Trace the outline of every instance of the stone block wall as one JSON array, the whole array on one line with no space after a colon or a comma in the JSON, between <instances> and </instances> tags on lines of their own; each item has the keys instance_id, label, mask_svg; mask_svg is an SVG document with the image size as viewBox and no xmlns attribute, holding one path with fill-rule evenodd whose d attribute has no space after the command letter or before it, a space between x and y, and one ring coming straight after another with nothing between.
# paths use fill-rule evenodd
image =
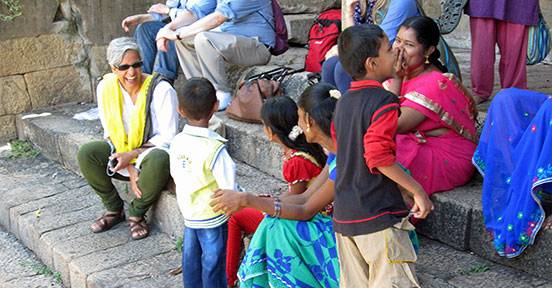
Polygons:
<instances>
[{"instance_id":1,"label":"stone block wall","mask_svg":"<svg viewBox=\"0 0 552 288\"><path fill-rule=\"evenodd\" d=\"M121 31L120 22L126 16L145 12L152 4L163 0L20 0L23 6L23 15L16 18L11 22L0 22L0 84L0 141L17 137L14 120L16 114L42 107L77 101L93 101L97 77L110 71L105 58L105 49L110 40L116 37L132 35ZM328 8L340 6L340 0L278 0L286 16L286 21L290 30L290 43L303 46L307 42L310 25L316 14ZM460 25L454 33L446 36L451 46L470 48L468 17L464 16ZM439 0L419 0L429 15L435 17L440 14ZM552 1L541 0L541 7L548 22L552 24ZM5 7L0 6L0 13L5 13ZM179 78L177 86L182 83Z\"/></svg>"}]
</instances>

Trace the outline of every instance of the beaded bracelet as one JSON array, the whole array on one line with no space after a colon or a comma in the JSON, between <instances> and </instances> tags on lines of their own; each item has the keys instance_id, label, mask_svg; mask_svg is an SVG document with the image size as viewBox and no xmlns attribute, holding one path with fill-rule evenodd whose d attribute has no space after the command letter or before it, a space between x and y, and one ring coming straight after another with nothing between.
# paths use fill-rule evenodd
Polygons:
<instances>
[{"instance_id":1,"label":"beaded bracelet","mask_svg":"<svg viewBox=\"0 0 552 288\"><path fill-rule=\"evenodd\" d=\"M274 203L274 214L271 216L274 218L279 218L279 217L281 214L281 201L279 197L276 197Z\"/></svg>"}]
</instances>

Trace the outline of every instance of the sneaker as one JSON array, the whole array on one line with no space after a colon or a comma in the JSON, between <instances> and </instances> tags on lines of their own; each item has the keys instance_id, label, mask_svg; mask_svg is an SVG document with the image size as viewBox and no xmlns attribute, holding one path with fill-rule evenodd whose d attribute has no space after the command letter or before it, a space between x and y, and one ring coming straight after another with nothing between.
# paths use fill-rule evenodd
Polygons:
<instances>
[{"instance_id":1,"label":"sneaker","mask_svg":"<svg viewBox=\"0 0 552 288\"><path fill-rule=\"evenodd\" d=\"M216 96L219 102L219 107L218 111L223 111L227 108L230 103L232 99L232 95L230 92L222 91L218 91L217 89L216 94Z\"/></svg>"},{"instance_id":2,"label":"sneaker","mask_svg":"<svg viewBox=\"0 0 552 288\"><path fill-rule=\"evenodd\" d=\"M441 14L437 20L440 30L441 34L447 34L452 32L456 28L460 21L463 13L463 10L468 1L469 0L440 0L441 10Z\"/></svg>"}]
</instances>

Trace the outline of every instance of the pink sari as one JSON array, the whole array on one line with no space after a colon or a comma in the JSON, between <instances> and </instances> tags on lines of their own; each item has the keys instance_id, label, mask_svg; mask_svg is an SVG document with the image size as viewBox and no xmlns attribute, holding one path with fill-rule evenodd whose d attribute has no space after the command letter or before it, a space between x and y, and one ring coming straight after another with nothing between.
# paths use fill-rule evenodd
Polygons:
<instances>
[{"instance_id":1,"label":"pink sari","mask_svg":"<svg viewBox=\"0 0 552 288\"><path fill-rule=\"evenodd\" d=\"M404 82L401 89L401 107L409 107L423 114L427 118L412 131L404 134L397 134L397 161L410 170L413 176L422 186L429 195L437 192L450 190L468 182L474 171L471 159L476 148L477 137L471 97L459 81L451 74L443 74L439 72L431 72ZM425 132L446 127L449 131L437 137L426 136Z\"/></svg>"}]
</instances>

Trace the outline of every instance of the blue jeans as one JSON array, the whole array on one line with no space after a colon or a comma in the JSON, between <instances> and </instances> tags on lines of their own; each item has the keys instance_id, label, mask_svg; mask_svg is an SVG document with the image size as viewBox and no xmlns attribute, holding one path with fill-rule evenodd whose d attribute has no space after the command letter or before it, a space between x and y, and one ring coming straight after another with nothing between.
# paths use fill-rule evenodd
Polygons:
<instances>
[{"instance_id":1,"label":"blue jeans","mask_svg":"<svg viewBox=\"0 0 552 288\"><path fill-rule=\"evenodd\" d=\"M183 239L182 271L184 287L193 287L226 288L226 275L225 271L226 263L226 246L228 231L227 222L219 227L204 229L196 229L185 227Z\"/></svg>"},{"instance_id":2,"label":"blue jeans","mask_svg":"<svg viewBox=\"0 0 552 288\"><path fill-rule=\"evenodd\" d=\"M150 21L139 24L135 31L134 36L140 48L143 64L143 73L151 74L153 71L163 75L173 81L177 78L178 66L179 64L176 52L174 41L169 41L168 48L168 52L158 51L155 38L158 32L165 24L160 21Z\"/></svg>"},{"instance_id":3,"label":"blue jeans","mask_svg":"<svg viewBox=\"0 0 552 288\"><path fill-rule=\"evenodd\" d=\"M337 56L334 56L324 61L322 69L322 75L321 82L329 83L335 86L341 93L345 93L349 89L352 78L348 74L343 68Z\"/></svg>"}]
</instances>

